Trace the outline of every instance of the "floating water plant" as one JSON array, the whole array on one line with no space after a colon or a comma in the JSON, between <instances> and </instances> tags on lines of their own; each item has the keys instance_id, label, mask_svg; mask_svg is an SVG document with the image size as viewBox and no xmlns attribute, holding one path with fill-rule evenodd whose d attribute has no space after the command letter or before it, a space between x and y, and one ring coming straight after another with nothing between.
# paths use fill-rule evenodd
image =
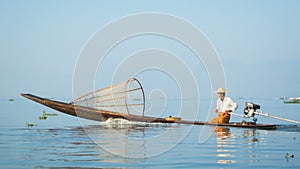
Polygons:
<instances>
[{"instance_id":1,"label":"floating water plant","mask_svg":"<svg viewBox=\"0 0 300 169\"><path fill-rule=\"evenodd\" d=\"M28 123L27 122L26 127L35 127L39 125L37 125L32 123Z\"/></svg>"},{"instance_id":2,"label":"floating water plant","mask_svg":"<svg viewBox=\"0 0 300 169\"><path fill-rule=\"evenodd\" d=\"M46 111L43 111L43 112L42 116L39 116L39 119L42 120L46 120L48 116L56 116L58 115L54 113L52 114L46 113Z\"/></svg>"},{"instance_id":3,"label":"floating water plant","mask_svg":"<svg viewBox=\"0 0 300 169\"><path fill-rule=\"evenodd\" d=\"M286 153L285 158L294 158L294 155L290 155L289 153Z\"/></svg>"},{"instance_id":4,"label":"floating water plant","mask_svg":"<svg viewBox=\"0 0 300 169\"><path fill-rule=\"evenodd\" d=\"M46 120L47 118L47 116L45 115L39 116L39 119L42 120Z\"/></svg>"},{"instance_id":5,"label":"floating water plant","mask_svg":"<svg viewBox=\"0 0 300 169\"><path fill-rule=\"evenodd\" d=\"M45 112L47 111L43 111L43 116L56 116L59 115L55 113L51 114Z\"/></svg>"}]
</instances>

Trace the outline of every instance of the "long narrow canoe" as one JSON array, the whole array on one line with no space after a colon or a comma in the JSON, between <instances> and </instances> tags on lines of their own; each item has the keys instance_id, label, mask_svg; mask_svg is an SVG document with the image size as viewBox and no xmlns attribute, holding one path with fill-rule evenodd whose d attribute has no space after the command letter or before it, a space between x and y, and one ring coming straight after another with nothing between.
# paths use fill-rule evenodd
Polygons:
<instances>
[{"instance_id":1,"label":"long narrow canoe","mask_svg":"<svg viewBox=\"0 0 300 169\"><path fill-rule=\"evenodd\" d=\"M132 121L144 122L153 123L176 123L180 124L201 125L223 126L230 127L253 128L269 130L274 130L278 127L273 124L257 124L233 122L232 123L224 124L211 123L198 121L192 121L177 119L173 120L168 118L161 118L145 116L132 115L128 114L124 114L116 112L102 110L86 107L75 105L71 103L67 103L39 97L31 94L21 94L21 96L51 108L61 112L69 115L96 121L104 121L109 118L121 118L126 119Z\"/></svg>"}]
</instances>

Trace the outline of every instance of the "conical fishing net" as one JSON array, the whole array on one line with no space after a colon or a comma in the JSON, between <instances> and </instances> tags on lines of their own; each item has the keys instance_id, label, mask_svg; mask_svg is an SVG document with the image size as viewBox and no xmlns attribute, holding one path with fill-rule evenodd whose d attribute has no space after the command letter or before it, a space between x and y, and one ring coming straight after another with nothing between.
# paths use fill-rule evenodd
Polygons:
<instances>
[{"instance_id":1,"label":"conical fishing net","mask_svg":"<svg viewBox=\"0 0 300 169\"><path fill-rule=\"evenodd\" d=\"M144 115L145 103L144 91L139 81L134 78L129 79L129 80L98 90L83 95L76 99L72 101L72 104L80 106L93 108L95 109L102 110L119 113L126 114Z\"/></svg>"}]
</instances>

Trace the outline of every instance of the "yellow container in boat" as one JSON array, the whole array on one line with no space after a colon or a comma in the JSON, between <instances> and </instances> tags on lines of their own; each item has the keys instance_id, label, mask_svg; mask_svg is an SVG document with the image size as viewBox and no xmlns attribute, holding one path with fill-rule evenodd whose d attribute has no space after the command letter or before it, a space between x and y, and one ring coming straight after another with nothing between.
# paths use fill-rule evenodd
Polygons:
<instances>
[{"instance_id":1,"label":"yellow container in boat","mask_svg":"<svg viewBox=\"0 0 300 169\"><path fill-rule=\"evenodd\" d=\"M166 117L165 120L170 121L178 121L182 119L178 117L174 117L170 116L168 117Z\"/></svg>"}]
</instances>

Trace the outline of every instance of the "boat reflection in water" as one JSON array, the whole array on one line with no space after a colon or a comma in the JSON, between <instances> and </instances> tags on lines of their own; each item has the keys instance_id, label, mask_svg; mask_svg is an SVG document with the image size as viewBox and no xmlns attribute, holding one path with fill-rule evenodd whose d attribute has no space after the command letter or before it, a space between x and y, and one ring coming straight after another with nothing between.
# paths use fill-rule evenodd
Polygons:
<instances>
[{"instance_id":1,"label":"boat reflection in water","mask_svg":"<svg viewBox=\"0 0 300 169\"><path fill-rule=\"evenodd\" d=\"M268 153L263 152L257 148L269 142L265 139L268 135L268 131L263 131L263 130L259 132L255 129L236 130L231 128L221 127L216 127L213 131L215 132L217 145L216 146L216 155L218 164L228 164L245 162L250 163L260 163L261 158L265 158L269 157Z\"/></svg>"},{"instance_id":2,"label":"boat reflection in water","mask_svg":"<svg viewBox=\"0 0 300 169\"><path fill-rule=\"evenodd\" d=\"M230 128L222 127L215 127L217 128L213 131L216 132L217 142L216 150L217 152L216 156L219 158L220 158L217 162L217 163L222 164L229 164L237 162L231 159L235 158L234 157L233 152L237 151L236 150L235 145L236 145L234 137L234 135L230 133Z\"/></svg>"},{"instance_id":3,"label":"boat reflection in water","mask_svg":"<svg viewBox=\"0 0 300 169\"><path fill-rule=\"evenodd\" d=\"M106 151L115 155L123 157L133 157L142 158L146 156L146 150L145 127L134 125L119 124L115 122L110 125L97 125L93 127L91 126L85 128L85 131L93 141L95 143L101 148Z\"/></svg>"},{"instance_id":4,"label":"boat reflection in water","mask_svg":"<svg viewBox=\"0 0 300 169\"><path fill-rule=\"evenodd\" d=\"M169 150L177 145L175 138L183 138L187 133L188 127L180 127L180 125L165 124L159 123L150 123L134 122L122 119L109 119L109 120L100 125L90 126L86 127L84 130L93 141L95 143L104 150L111 153L121 157L130 158L146 158L155 156L163 153Z\"/></svg>"}]
</instances>

